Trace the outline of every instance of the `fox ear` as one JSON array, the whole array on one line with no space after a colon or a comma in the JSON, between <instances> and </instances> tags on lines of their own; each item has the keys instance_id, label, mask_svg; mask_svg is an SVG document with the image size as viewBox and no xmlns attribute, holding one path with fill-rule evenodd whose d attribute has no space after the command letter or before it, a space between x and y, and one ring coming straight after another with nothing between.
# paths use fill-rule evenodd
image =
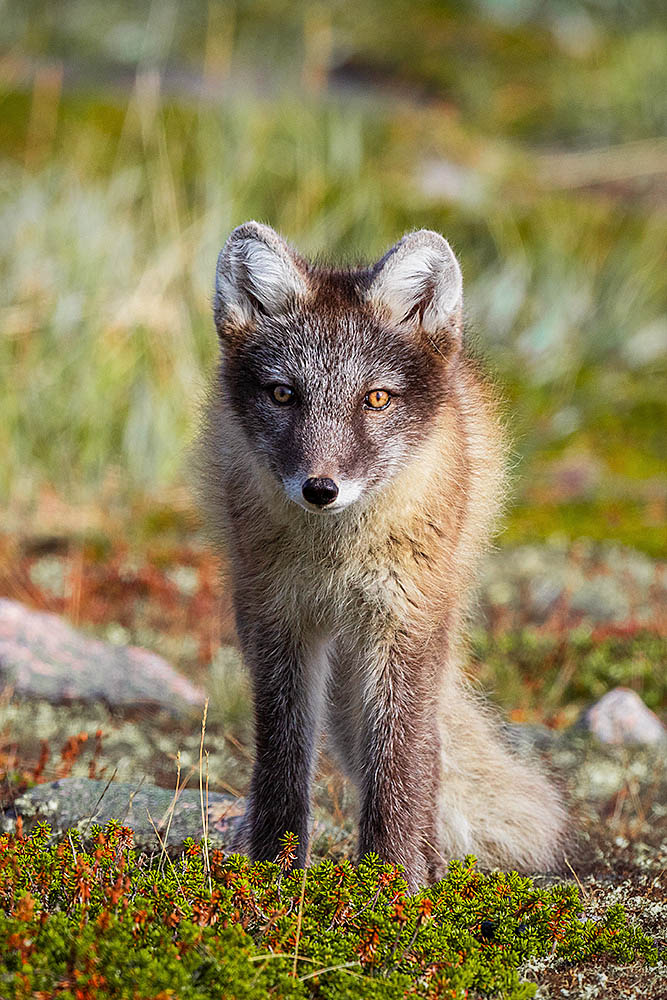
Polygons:
<instances>
[{"instance_id":1,"label":"fox ear","mask_svg":"<svg viewBox=\"0 0 667 1000\"><path fill-rule=\"evenodd\" d=\"M372 269L367 299L372 305L389 313L393 323L413 329L420 328L439 347L445 346L453 353L460 347L462 338L462 277L460 267L450 246L442 236L430 230L419 230L403 237Z\"/></svg>"},{"instance_id":2,"label":"fox ear","mask_svg":"<svg viewBox=\"0 0 667 1000\"><path fill-rule=\"evenodd\" d=\"M216 271L214 311L217 328L222 337L230 327L248 326L259 314L272 314L280 312L293 299L305 296L308 290L305 263L271 227L250 220L238 227L231 233L219 254Z\"/></svg>"}]
</instances>

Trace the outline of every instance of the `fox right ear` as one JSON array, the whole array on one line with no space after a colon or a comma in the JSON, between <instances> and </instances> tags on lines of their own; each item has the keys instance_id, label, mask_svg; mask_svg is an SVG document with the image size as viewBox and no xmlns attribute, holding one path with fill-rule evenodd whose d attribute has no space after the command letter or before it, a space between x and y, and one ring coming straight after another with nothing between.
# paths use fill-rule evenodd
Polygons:
<instances>
[{"instance_id":1,"label":"fox right ear","mask_svg":"<svg viewBox=\"0 0 667 1000\"><path fill-rule=\"evenodd\" d=\"M256 320L258 314L269 315L281 312L291 300L305 296L308 290L305 263L271 227L251 221L236 228L229 236L219 255L216 270L214 312L217 328L221 337L225 338L231 329L248 326Z\"/></svg>"}]
</instances>

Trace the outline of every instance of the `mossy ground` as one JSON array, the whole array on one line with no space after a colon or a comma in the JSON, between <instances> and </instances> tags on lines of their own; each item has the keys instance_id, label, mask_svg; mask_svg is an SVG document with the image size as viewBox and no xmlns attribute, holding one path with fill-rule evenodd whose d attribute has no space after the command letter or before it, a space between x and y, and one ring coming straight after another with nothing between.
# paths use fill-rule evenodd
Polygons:
<instances>
[{"instance_id":1,"label":"mossy ground","mask_svg":"<svg viewBox=\"0 0 667 1000\"><path fill-rule=\"evenodd\" d=\"M610 970L619 966L652 967L660 958L654 942L642 930L628 923L622 906L614 904L590 920L580 920L584 905L577 887L556 885L545 889L514 873L479 874L472 858L451 862L447 876L438 885L409 896L401 871L370 856L354 868L347 862L323 861L304 872L290 870L296 840L288 834L275 864L252 865L243 857L209 853L192 841L178 859L137 857L128 847L132 832L114 825L94 830L87 844L73 831L61 842L51 843L48 828L42 826L29 837L0 837L0 982L3 994L14 1000L39 996L100 1000L131 995L137 1000L171 996L192 1000L214 997L326 997L332 1000L360 996L378 998L500 996L508 1000L523 1000L536 992L521 974L527 963L546 960L546 967L580 970L597 961Z\"/></svg>"},{"instance_id":2,"label":"mossy ground","mask_svg":"<svg viewBox=\"0 0 667 1000\"><path fill-rule=\"evenodd\" d=\"M609 545L598 550L580 543L570 551L561 547L500 552L501 569L490 574L482 605L489 619L475 630L471 647L472 672L516 722L530 723L522 729L566 786L573 813L573 844L562 880L581 883L586 916L599 920L609 904L620 901L635 922L658 942L663 938L667 915L662 902L667 828L664 757L647 750L598 746L569 728L585 705L618 683L634 688L655 710L663 711L665 694L660 665L665 652L659 605L653 602L651 586L658 565ZM241 794L247 786L251 759L251 733L248 690L234 648L216 649L221 634L232 640L231 621L220 613L224 595L217 582L217 564L186 528L167 522L154 534L120 544L108 535L4 538L4 569L0 582L9 595L66 615L99 637L144 643L160 650L213 692L206 736L212 789ZM174 724L174 719L91 704L53 705L41 701L6 698L1 708L0 769L3 773L0 804L9 812L16 795L32 783L70 775L127 781L145 789L152 782L173 788L176 755L179 751L183 776L196 786L200 735L198 720ZM587 586L589 563L604 580L629 581L630 607L642 622L569 626L571 595L538 626L522 582L527 558L530 581L553 567L554 551L559 565L571 562ZM660 971L638 962L625 968L598 954L582 965L534 954L527 960L522 976L539 984L541 997L578 996L585 985L591 996L622 997L628 983L638 997L655 1000ZM314 860L340 864L355 851L355 803L353 791L324 757L316 787L317 824L312 846ZM496 595L498 572L505 592ZM537 880L533 884L545 888L554 880Z\"/></svg>"},{"instance_id":3,"label":"mossy ground","mask_svg":"<svg viewBox=\"0 0 667 1000\"><path fill-rule=\"evenodd\" d=\"M632 984L636 998L655 1000L666 968L635 960L627 967L604 950L595 949L585 961L573 961L560 950L536 945L526 951L515 948L517 897L510 894L488 909L489 894L499 892L499 886L513 886L512 894L552 889L551 906L561 893L571 893L583 906L583 916L599 929L610 906L621 904L630 919L658 948L664 948L667 920L663 877L667 860L667 818L663 806L667 792L664 758L659 751L598 746L584 735L568 731L544 744L543 730L536 741L557 777L566 786L572 813L572 842L568 854L568 866L559 874L526 881L507 876L479 877L480 896L468 897L464 884L461 899L451 902L452 924L446 928L449 942L466 940L466 960L458 970L461 980L446 978L440 996L450 996L449 987L468 985L471 997L478 995L479 976L489 976L487 986L502 982L498 996L523 996L521 982L532 982L540 987L539 997L579 997L582 982L590 987L590 996L610 1000L625 996L623 984ZM199 737L194 721L190 731L176 732L170 720L120 717L101 706L64 706L49 709L48 718L35 702L13 703L4 717L12 737L0 754L0 766L5 772L1 805L8 811L17 793L34 781L65 774L95 774L110 778L121 763L124 777L145 791L153 779L165 784L174 779L176 748L182 749L183 775L190 774L190 786L195 788L198 780L190 765L196 762ZM62 906L64 910L52 926L57 939L81 936L75 952L51 951L47 936L38 938L38 956L27 963L41 969L31 988L48 982L51 959L59 955L66 966L61 979L72 986L72 955L81 956L83 977L103 972L104 963L113 963L116 955L143 943L136 972L151 997L164 986L162 957L156 962L150 949L154 946L164 958L164 969L169 970L177 942L165 937L163 929L139 938L131 923L132 913L165 905L178 882L188 881L187 871L198 873L192 884L202 886L201 850L184 859L177 849L169 849L170 861L162 859L162 873L148 905L141 899L160 853L157 844L152 859L142 858L136 873L144 888L134 882L124 927L114 922L107 952L97 955L91 945L100 935L93 921L80 928L81 908L64 905L58 878L49 883L46 875L32 878L30 865L47 872L59 843L63 866L70 863L72 846L68 837L33 850L28 843L20 848L23 859L4 880L6 892L14 898L33 883L45 889L52 884L54 911ZM316 786L317 821L312 846L314 868L308 878L308 901L318 897L317 879L324 893L332 866L343 867L350 879L357 879L347 867L355 849L355 805L352 790L326 758L322 762ZM256 955L267 954L255 924L252 948L243 936L215 940L215 932L198 944L178 974L192 973L203 955L211 959L210 979L204 976L201 997L209 996L205 989L224 988L228 972L241 978L249 968L251 973L231 996L253 995L252 989L286 991L297 988L290 980L291 958L284 959L269 976L257 975ZM249 762L246 747L229 743L222 720L211 718L205 743L210 749L211 788L229 790L231 775L241 790L247 781ZM300 964L312 958L321 968L359 959L349 952L354 947L346 930L343 940L326 941L332 957L325 958L316 940L319 923L316 909L305 932L311 937ZM504 937L495 942L491 970L487 954L479 968L476 949L485 949L488 943L471 929L485 920L496 920L500 914ZM380 969L339 971L333 989L348 989L350 997L362 985L354 975L369 975L368 990L378 975L384 988L386 965ZM37 717L53 749L50 758L41 762L35 758L39 747L26 737ZM299 877L288 877L289 900L300 894ZM183 932L189 948L200 932L186 923ZM398 978L390 987L409 991L416 983ZM392 942L396 929L386 922L384 946ZM74 852L81 855L84 867L90 862L76 838ZM419 979L424 965L407 970ZM16 923L6 926L7 933L19 933ZM416 995L428 995L420 979ZM428 963L428 952L419 951L420 961ZM44 996L60 995L57 991L44 988ZM208 906L205 890L200 905ZM121 988L117 979L108 989ZM338 996L324 991L311 995ZM99 742L95 737L96 730L104 734ZM373 884L367 883L367 902ZM71 733L81 733L79 739L71 739ZM171 985L182 984L177 976ZM308 989L317 985L308 979ZM386 995L404 996L400 991ZM88 947L93 952L84 960ZM30 996L17 990L16 996ZM286 971L286 980L277 974Z\"/></svg>"}]
</instances>

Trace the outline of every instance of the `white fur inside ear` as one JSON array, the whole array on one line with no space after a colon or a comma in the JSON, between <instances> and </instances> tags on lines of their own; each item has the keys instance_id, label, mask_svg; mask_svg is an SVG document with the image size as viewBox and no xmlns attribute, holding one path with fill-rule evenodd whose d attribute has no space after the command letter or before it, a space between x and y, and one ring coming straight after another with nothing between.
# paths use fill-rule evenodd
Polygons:
<instances>
[{"instance_id":1,"label":"white fur inside ear","mask_svg":"<svg viewBox=\"0 0 667 1000\"><path fill-rule=\"evenodd\" d=\"M275 250L256 240L247 240L240 249L243 258L249 290L269 313L280 308L287 298L305 294L305 285L288 256L274 252Z\"/></svg>"},{"instance_id":2,"label":"white fur inside ear","mask_svg":"<svg viewBox=\"0 0 667 1000\"><path fill-rule=\"evenodd\" d=\"M216 290L217 306L233 321L244 322L250 319L258 304L268 314L279 312L291 298L306 296L306 283L288 246L270 227L248 222L233 232L220 253L216 271Z\"/></svg>"},{"instance_id":3,"label":"white fur inside ear","mask_svg":"<svg viewBox=\"0 0 667 1000\"><path fill-rule=\"evenodd\" d=\"M434 334L450 325L462 305L462 277L460 267L447 241L437 233L424 230L405 236L376 266L376 275L367 294L371 302L388 311L396 323L419 323L427 333Z\"/></svg>"}]
</instances>

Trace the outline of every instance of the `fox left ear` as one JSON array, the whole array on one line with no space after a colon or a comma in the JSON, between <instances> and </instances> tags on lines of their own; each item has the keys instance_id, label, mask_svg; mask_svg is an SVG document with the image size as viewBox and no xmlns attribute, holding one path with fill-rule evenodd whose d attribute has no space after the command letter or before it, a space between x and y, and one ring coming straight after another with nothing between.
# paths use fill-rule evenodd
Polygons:
<instances>
[{"instance_id":1,"label":"fox left ear","mask_svg":"<svg viewBox=\"0 0 667 1000\"><path fill-rule=\"evenodd\" d=\"M457 353L462 341L462 277L460 267L448 242L438 233L428 230L419 230L403 237L372 269L370 285L367 292L367 301L377 308L386 311L397 325L415 329L420 328L438 348L446 348L446 353Z\"/></svg>"}]
</instances>

